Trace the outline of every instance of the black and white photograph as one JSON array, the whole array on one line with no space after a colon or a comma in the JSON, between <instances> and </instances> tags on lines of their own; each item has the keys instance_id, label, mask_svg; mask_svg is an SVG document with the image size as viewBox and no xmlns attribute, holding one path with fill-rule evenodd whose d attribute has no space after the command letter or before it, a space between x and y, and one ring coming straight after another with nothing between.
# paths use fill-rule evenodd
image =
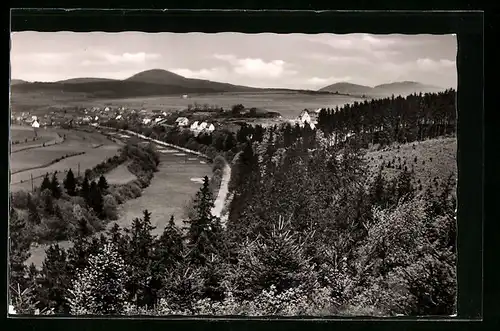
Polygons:
<instances>
[{"instance_id":1,"label":"black and white photograph","mask_svg":"<svg viewBox=\"0 0 500 331\"><path fill-rule=\"evenodd\" d=\"M8 294L9 315L91 316L291 316L332 317L456 316L457 310L457 62L457 38L456 34L284 33L222 33L21 31L10 33L9 245Z\"/></svg>"}]
</instances>

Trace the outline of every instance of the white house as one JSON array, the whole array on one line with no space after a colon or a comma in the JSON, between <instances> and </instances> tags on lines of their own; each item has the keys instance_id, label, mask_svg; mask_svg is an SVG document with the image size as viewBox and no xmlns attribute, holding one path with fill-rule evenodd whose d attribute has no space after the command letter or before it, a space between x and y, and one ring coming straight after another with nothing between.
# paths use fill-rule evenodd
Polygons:
<instances>
[{"instance_id":1,"label":"white house","mask_svg":"<svg viewBox=\"0 0 500 331\"><path fill-rule=\"evenodd\" d=\"M35 128L39 128L40 126L39 122L35 119L32 124L32 127Z\"/></svg>"},{"instance_id":2,"label":"white house","mask_svg":"<svg viewBox=\"0 0 500 331\"><path fill-rule=\"evenodd\" d=\"M157 123L163 120L161 117L156 117L158 118L155 118L154 122Z\"/></svg>"},{"instance_id":3,"label":"white house","mask_svg":"<svg viewBox=\"0 0 500 331\"><path fill-rule=\"evenodd\" d=\"M202 122L198 127L197 129L200 131L202 131L206 129L208 125L208 123L206 122Z\"/></svg>"},{"instance_id":4,"label":"white house","mask_svg":"<svg viewBox=\"0 0 500 331\"><path fill-rule=\"evenodd\" d=\"M303 110L299 116L298 120L303 124L307 122L307 123L311 123L311 117L308 112L306 108L305 110Z\"/></svg>"},{"instance_id":5,"label":"white house","mask_svg":"<svg viewBox=\"0 0 500 331\"><path fill-rule=\"evenodd\" d=\"M167 115L167 113L165 112L166 111L162 112L162 114L165 118Z\"/></svg>"},{"instance_id":6,"label":"white house","mask_svg":"<svg viewBox=\"0 0 500 331\"><path fill-rule=\"evenodd\" d=\"M103 110L107 112L111 109L108 107L107 107Z\"/></svg>"},{"instance_id":7,"label":"white house","mask_svg":"<svg viewBox=\"0 0 500 331\"><path fill-rule=\"evenodd\" d=\"M189 95L186 94L182 95L183 100L184 99L187 99L189 97L187 96Z\"/></svg>"},{"instance_id":8,"label":"white house","mask_svg":"<svg viewBox=\"0 0 500 331\"><path fill-rule=\"evenodd\" d=\"M98 121L99 119L99 117L97 116L95 116L94 121Z\"/></svg>"},{"instance_id":9,"label":"white house","mask_svg":"<svg viewBox=\"0 0 500 331\"><path fill-rule=\"evenodd\" d=\"M212 132L216 129L215 128L214 124L211 123L207 128L206 130L210 132Z\"/></svg>"},{"instance_id":10,"label":"white house","mask_svg":"<svg viewBox=\"0 0 500 331\"><path fill-rule=\"evenodd\" d=\"M148 125L151 121L151 119L149 118L144 118L143 120L143 124Z\"/></svg>"},{"instance_id":11,"label":"white house","mask_svg":"<svg viewBox=\"0 0 500 331\"><path fill-rule=\"evenodd\" d=\"M309 123L309 125L312 131L313 130L316 128L316 127L314 123Z\"/></svg>"},{"instance_id":12,"label":"white house","mask_svg":"<svg viewBox=\"0 0 500 331\"><path fill-rule=\"evenodd\" d=\"M117 116L116 119L117 120L118 120L122 119L122 115L121 114Z\"/></svg>"},{"instance_id":13,"label":"white house","mask_svg":"<svg viewBox=\"0 0 500 331\"><path fill-rule=\"evenodd\" d=\"M190 129L193 130L197 130L198 128L198 123L200 122L196 121L195 122L191 124Z\"/></svg>"},{"instance_id":14,"label":"white house","mask_svg":"<svg viewBox=\"0 0 500 331\"><path fill-rule=\"evenodd\" d=\"M180 117L176 119L176 124L179 126L185 127L186 126L190 123L189 122L188 118L184 117Z\"/></svg>"}]
</instances>

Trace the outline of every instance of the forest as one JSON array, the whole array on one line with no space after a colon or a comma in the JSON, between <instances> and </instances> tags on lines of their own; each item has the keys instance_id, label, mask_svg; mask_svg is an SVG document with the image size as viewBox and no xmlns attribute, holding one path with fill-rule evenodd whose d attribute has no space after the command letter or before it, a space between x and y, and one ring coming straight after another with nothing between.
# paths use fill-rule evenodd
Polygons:
<instances>
[{"instance_id":1,"label":"forest","mask_svg":"<svg viewBox=\"0 0 500 331\"><path fill-rule=\"evenodd\" d=\"M51 245L41 269L24 265L31 239L23 229L30 223L12 208L10 223L10 299L17 312L23 314L102 315L234 315L395 316L450 315L456 312L456 185L453 174L444 174L440 185L419 189L415 185L413 170L402 169L396 177L388 179L380 172L371 177L364 154L366 146L398 144L455 134L455 91L450 90L443 93L384 99L320 111L317 130L288 124L267 127L243 125L236 133L219 129L210 135L194 135L188 130L144 127L130 122L127 129L215 156L220 155L231 162L229 218L224 222L210 213L214 200L207 176L194 200L193 211L180 228L170 215L164 215L166 225L160 236L153 236L149 212L134 220L131 228L121 229L117 225L105 234L89 235L82 222L77 222L73 237L74 247L66 251L57 245ZM86 203L90 214L99 215L90 198Z\"/></svg>"}]
</instances>

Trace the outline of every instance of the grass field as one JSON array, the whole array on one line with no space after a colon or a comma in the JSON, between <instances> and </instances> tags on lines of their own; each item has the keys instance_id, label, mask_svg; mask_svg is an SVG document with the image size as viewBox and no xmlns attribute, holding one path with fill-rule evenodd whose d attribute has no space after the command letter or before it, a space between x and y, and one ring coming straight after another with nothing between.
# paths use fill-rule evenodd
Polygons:
<instances>
[{"instance_id":1,"label":"grass field","mask_svg":"<svg viewBox=\"0 0 500 331\"><path fill-rule=\"evenodd\" d=\"M117 222L121 227L129 226L134 218L141 217L144 209L146 209L152 213L151 219L152 225L157 227L152 233L161 234L171 215L174 215L177 224L183 226L182 219L184 215L184 208L200 188L201 184L190 180L193 178L199 178L206 175L211 176L211 169L210 165L200 163L200 159L190 160L182 156L176 156L172 154L160 154L161 162L152 182L143 192L142 196L136 199L130 200L119 207L120 216ZM109 224L110 228L114 222Z\"/></svg>"},{"instance_id":2,"label":"grass field","mask_svg":"<svg viewBox=\"0 0 500 331\"><path fill-rule=\"evenodd\" d=\"M120 185L125 184L134 180L138 178L127 169L128 163L124 163L126 164L122 164L105 175L108 184L113 185Z\"/></svg>"},{"instance_id":3,"label":"grass field","mask_svg":"<svg viewBox=\"0 0 500 331\"><path fill-rule=\"evenodd\" d=\"M402 169L406 166L409 172L413 166L417 186L419 179L423 189L432 184L433 178L437 178L440 183L445 180L452 173L457 177L457 160L456 156L457 150L457 138L441 138L400 145L394 145L378 151L370 151L364 156L369 162L371 172L375 175L384 161L383 175L387 178L392 178L402 172L399 168L400 164ZM396 168L387 168L388 161L394 164Z\"/></svg>"},{"instance_id":4,"label":"grass field","mask_svg":"<svg viewBox=\"0 0 500 331\"><path fill-rule=\"evenodd\" d=\"M62 174L58 177L61 181L65 171L71 168L76 174L79 164L81 172L91 168L117 153L121 145L112 142L104 136L96 132L85 132L73 130L67 130L60 129L53 131L66 136L66 140L60 144L44 147L36 148L11 154L10 161L11 172L18 172L11 175L11 191L26 190L31 190L31 175L34 179L33 182L34 186L39 186L43 180L43 176L47 173L51 174L56 171ZM48 166L35 169L32 168L45 165L56 159L66 155L85 151L85 154L73 156L66 158ZM23 169L32 169L25 171L20 171Z\"/></svg>"},{"instance_id":5,"label":"grass field","mask_svg":"<svg viewBox=\"0 0 500 331\"><path fill-rule=\"evenodd\" d=\"M43 146L43 144L49 145L53 144L57 141L60 141L61 139L57 134L55 130L48 129L44 129L38 130L37 135L37 139L33 142L34 132L31 127L27 126L12 125L10 129L11 142L18 140L20 143L11 145L11 152L15 153L25 149L37 146ZM27 142L24 141L28 138Z\"/></svg>"}]
</instances>

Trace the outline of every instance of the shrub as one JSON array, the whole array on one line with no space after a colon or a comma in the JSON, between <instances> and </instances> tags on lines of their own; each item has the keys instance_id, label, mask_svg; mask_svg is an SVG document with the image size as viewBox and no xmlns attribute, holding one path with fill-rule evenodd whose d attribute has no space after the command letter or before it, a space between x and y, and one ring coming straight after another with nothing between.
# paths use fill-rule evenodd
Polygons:
<instances>
[{"instance_id":1,"label":"shrub","mask_svg":"<svg viewBox=\"0 0 500 331\"><path fill-rule=\"evenodd\" d=\"M11 207L22 209L28 208L27 207L28 201L28 197L29 193L26 191L18 191L16 192L12 192L11 195Z\"/></svg>"},{"instance_id":2,"label":"shrub","mask_svg":"<svg viewBox=\"0 0 500 331\"><path fill-rule=\"evenodd\" d=\"M118 219L117 204L117 202L114 197L110 194L104 196L103 207L103 211L105 218L110 220L114 220Z\"/></svg>"}]
</instances>

